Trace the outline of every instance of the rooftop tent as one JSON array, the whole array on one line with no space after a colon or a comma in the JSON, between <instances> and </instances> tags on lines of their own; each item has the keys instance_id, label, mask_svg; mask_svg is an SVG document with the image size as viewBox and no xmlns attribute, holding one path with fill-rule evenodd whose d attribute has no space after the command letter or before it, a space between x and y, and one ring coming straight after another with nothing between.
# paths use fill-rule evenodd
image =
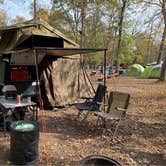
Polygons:
<instances>
[{"instance_id":1,"label":"rooftop tent","mask_svg":"<svg viewBox=\"0 0 166 166\"><path fill-rule=\"evenodd\" d=\"M126 71L126 75L129 76L141 76L141 74L144 70L144 67L139 64L134 64L130 66L129 66L127 70Z\"/></svg>"},{"instance_id":2,"label":"rooftop tent","mask_svg":"<svg viewBox=\"0 0 166 166\"><path fill-rule=\"evenodd\" d=\"M144 71L141 75L141 77L146 78L159 78L160 76L161 68L161 64L153 66L146 66L145 70Z\"/></svg>"},{"instance_id":3,"label":"rooftop tent","mask_svg":"<svg viewBox=\"0 0 166 166\"><path fill-rule=\"evenodd\" d=\"M11 59L10 63L13 65L34 65L33 51L32 48L35 47L42 47L71 48L75 48L79 47L79 45L75 43L75 42L68 38L59 31L48 24L46 22L37 20L32 20L21 23L20 23L6 27L0 28L0 53L4 55L10 55ZM45 56L49 54L49 53L44 51L40 51L38 54L38 59L39 57L38 63L40 63Z\"/></svg>"},{"instance_id":4,"label":"rooftop tent","mask_svg":"<svg viewBox=\"0 0 166 166\"><path fill-rule=\"evenodd\" d=\"M93 91L89 79L81 67L80 69L80 56L77 54L88 53L98 51L104 51L104 49L80 49L78 44L71 40L66 37L59 31L55 29L46 23L42 21L35 20L31 20L23 23L21 23L6 27L0 29L0 54L5 57L9 57L10 58L9 62L11 66L23 65L24 66L33 66L37 63L40 68L40 77L44 82L45 91L42 94L45 104L53 106L58 105L62 105L74 103L80 96L89 95L93 95ZM36 58L37 61L35 61L35 56Z\"/></svg>"},{"instance_id":5,"label":"rooftop tent","mask_svg":"<svg viewBox=\"0 0 166 166\"><path fill-rule=\"evenodd\" d=\"M44 47L49 47L68 48L78 47L80 46L73 41L66 37L59 31L55 29L45 22L43 21L35 20L31 20L25 22L2 28L0 28L0 34L1 38L0 43L0 52L3 52L3 54L11 53L13 51L17 51L25 49L35 47L33 46Z\"/></svg>"}]
</instances>

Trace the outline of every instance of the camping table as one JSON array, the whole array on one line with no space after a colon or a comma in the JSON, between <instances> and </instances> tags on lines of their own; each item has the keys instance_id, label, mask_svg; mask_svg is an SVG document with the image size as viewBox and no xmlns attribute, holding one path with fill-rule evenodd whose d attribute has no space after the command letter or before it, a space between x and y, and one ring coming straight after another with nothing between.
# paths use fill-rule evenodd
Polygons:
<instances>
[{"instance_id":1,"label":"camping table","mask_svg":"<svg viewBox=\"0 0 166 166\"><path fill-rule=\"evenodd\" d=\"M34 106L36 105L36 103L31 101L21 101L21 103L17 103L17 100L15 99L5 99L4 97L0 97L0 107L2 108L3 120L4 126L3 124L4 128L4 133L6 130L6 119L5 119L7 114L10 109L21 108L23 107ZM38 113L38 109L33 110L36 112L36 121L37 119Z\"/></svg>"}]
</instances>

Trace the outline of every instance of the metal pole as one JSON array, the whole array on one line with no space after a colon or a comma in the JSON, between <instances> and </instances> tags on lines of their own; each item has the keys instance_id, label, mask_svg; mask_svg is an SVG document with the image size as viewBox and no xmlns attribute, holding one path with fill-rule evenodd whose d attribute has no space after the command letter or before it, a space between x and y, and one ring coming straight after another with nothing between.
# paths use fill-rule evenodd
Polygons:
<instances>
[{"instance_id":1,"label":"metal pole","mask_svg":"<svg viewBox=\"0 0 166 166\"><path fill-rule=\"evenodd\" d=\"M107 52L106 53L107 49L105 49L104 52L104 86L106 86L106 70L107 60L106 56ZM106 98L106 94L105 92L104 99L104 113L105 111L105 106Z\"/></svg>"},{"instance_id":2,"label":"metal pole","mask_svg":"<svg viewBox=\"0 0 166 166\"><path fill-rule=\"evenodd\" d=\"M39 100L38 103L39 101L39 107L40 109L42 105L41 101L42 101L41 97L40 82L39 74L38 65L38 58L37 51L35 50L33 50L35 61L36 76L37 81L36 79L37 86L35 87L37 87L36 90L36 94ZM36 115L36 120L38 120L38 107L37 109L36 112L37 110Z\"/></svg>"}]
</instances>

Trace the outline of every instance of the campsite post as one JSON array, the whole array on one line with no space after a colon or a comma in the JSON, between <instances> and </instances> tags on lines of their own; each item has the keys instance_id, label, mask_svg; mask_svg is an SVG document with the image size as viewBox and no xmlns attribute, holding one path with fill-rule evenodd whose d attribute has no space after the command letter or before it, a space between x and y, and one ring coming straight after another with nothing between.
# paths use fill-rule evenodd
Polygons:
<instances>
[{"instance_id":1,"label":"campsite post","mask_svg":"<svg viewBox=\"0 0 166 166\"><path fill-rule=\"evenodd\" d=\"M38 59L37 50L35 49L33 50L35 62L36 75L36 79L37 85L36 86L37 90L36 88L36 95L38 96L36 96L39 100L39 108L41 108L41 97L40 84L39 76L38 63Z\"/></svg>"}]
</instances>

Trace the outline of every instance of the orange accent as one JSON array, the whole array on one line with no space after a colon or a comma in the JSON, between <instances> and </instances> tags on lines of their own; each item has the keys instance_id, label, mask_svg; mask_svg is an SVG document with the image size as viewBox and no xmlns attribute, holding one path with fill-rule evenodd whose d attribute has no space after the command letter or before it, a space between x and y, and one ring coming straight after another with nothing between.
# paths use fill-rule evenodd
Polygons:
<instances>
[{"instance_id":1,"label":"orange accent","mask_svg":"<svg viewBox=\"0 0 166 166\"><path fill-rule=\"evenodd\" d=\"M40 105L41 107L39 112L41 113L41 123L42 129L41 127L43 134L42 139L43 145L44 143L43 148L43 154L45 154L44 156L46 160L46 165L49 165L49 158L50 154L49 153L49 148L48 150L49 146L49 138L47 133L46 132L47 130L45 116L46 118L46 113L43 106L43 101L40 97Z\"/></svg>"},{"instance_id":2,"label":"orange accent","mask_svg":"<svg viewBox=\"0 0 166 166\"><path fill-rule=\"evenodd\" d=\"M19 95L17 95L17 103L20 104L21 102L21 96Z\"/></svg>"}]
</instances>

